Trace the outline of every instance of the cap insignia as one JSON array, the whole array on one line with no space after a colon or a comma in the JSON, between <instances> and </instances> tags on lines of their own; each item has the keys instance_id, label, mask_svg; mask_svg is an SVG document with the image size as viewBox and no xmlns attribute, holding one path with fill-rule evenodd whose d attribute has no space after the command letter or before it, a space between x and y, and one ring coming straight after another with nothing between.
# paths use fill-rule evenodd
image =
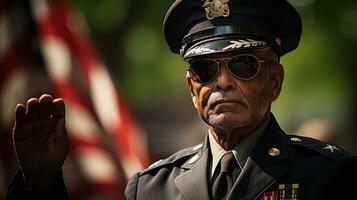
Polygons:
<instances>
[{"instance_id":1,"label":"cap insignia","mask_svg":"<svg viewBox=\"0 0 357 200\"><path fill-rule=\"evenodd\" d=\"M237 41L230 41L231 44L222 49L224 50L233 49L245 48L252 47L262 46L266 45L266 42L262 41L258 41L251 39L247 38L246 40L241 39Z\"/></svg>"},{"instance_id":2,"label":"cap insignia","mask_svg":"<svg viewBox=\"0 0 357 200\"><path fill-rule=\"evenodd\" d=\"M203 7L205 8L206 14L207 19L211 20L217 17L228 17L230 14L230 10L228 4L229 0L205 0Z\"/></svg>"}]
</instances>

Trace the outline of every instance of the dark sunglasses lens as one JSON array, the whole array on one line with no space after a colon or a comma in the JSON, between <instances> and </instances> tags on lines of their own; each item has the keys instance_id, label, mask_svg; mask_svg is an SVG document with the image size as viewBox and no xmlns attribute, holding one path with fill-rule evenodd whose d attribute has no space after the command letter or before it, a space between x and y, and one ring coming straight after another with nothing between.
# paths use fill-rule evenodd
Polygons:
<instances>
[{"instance_id":1,"label":"dark sunglasses lens","mask_svg":"<svg viewBox=\"0 0 357 200\"><path fill-rule=\"evenodd\" d=\"M240 55L242 56L237 56L232 58L230 62L229 67L230 71L236 76L241 79L248 79L254 77L259 71L259 61L254 56L244 55Z\"/></svg>"},{"instance_id":2,"label":"dark sunglasses lens","mask_svg":"<svg viewBox=\"0 0 357 200\"><path fill-rule=\"evenodd\" d=\"M218 71L218 63L212 60L198 60L191 63L190 64L190 70L194 73L190 75L193 75L194 80L200 83L207 83L215 78L216 75Z\"/></svg>"}]
</instances>

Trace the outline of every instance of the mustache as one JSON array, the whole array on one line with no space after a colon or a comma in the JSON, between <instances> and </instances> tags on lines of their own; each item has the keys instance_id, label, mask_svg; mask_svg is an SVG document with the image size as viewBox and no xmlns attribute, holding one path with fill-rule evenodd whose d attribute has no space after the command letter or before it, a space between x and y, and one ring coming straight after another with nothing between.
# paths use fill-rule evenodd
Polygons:
<instances>
[{"instance_id":1,"label":"mustache","mask_svg":"<svg viewBox=\"0 0 357 200\"><path fill-rule=\"evenodd\" d=\"M213 91L209 96L207 101L207 105L209 109L210 109L217 105L221 103L239 103L245 105L247 105L247 101L240 91L234 90L230 89L232 90L225 90Z\"/></svg>"}]
</instances>

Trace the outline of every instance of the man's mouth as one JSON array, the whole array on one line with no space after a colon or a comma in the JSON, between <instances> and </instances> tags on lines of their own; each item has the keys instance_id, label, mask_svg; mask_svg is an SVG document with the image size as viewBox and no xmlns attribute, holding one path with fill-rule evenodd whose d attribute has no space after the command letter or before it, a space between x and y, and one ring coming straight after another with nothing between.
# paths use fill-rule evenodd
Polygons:
<instances>
[{"instance_id":1,"label":"man's mouth","mask_svg":"<svg viewBox=\"0 0 357 200\"><path fill-rule=\"evenodd\" d=\"M229 103L234 103L238 104L236 103L242 103L236 100L224 99L221 100L218 100L214 102L210 105L209 106L210 110L211 109L217 106L217 105Z\"/></svg>"}]
</instances>

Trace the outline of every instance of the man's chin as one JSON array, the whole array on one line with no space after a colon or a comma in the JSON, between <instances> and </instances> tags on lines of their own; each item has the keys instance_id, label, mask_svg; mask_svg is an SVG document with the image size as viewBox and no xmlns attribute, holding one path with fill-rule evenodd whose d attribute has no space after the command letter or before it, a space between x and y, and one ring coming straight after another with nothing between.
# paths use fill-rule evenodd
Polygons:
<instances>
[{"instance_id":1,"label":"man's chin","mask_svg":"<svg viewBox=\"0 0 357 200\"><path fill-rule=\"evenodd\" d=\"M208 121L209 125L215 128L224 128L222 129L230 128L234 128L241 127L245 126L249 124L249 121L246 115L245 117L244 114L240 114L229 112L225 112L218 114L209 116Z\"/></svg>"}]
</instances>

